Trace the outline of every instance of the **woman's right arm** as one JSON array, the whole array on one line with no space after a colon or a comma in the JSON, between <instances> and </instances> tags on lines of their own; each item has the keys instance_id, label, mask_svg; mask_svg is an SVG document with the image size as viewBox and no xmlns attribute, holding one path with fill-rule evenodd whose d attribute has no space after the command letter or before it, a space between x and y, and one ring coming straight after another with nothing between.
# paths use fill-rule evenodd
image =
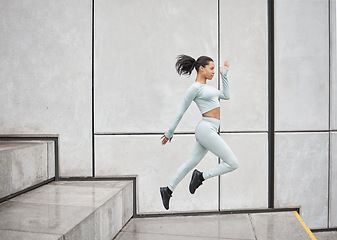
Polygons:
<instances>
[{"instance_id":1,"label":"woman's right arm","mask_svg":"<svg viewBox=\"0 0 337 240\"><path fill-rule=\"evenodd\" d=\"M227 60L226 59L223 66L219 66L220 68L220 73L222 81L222 89L221 93L219 97L221 99L228 100L230 99L229 88L228 84L227 73L229 69L229 64Z\"/></svg>"},{"instance_id":2,"label":"woman's right arm","mask_svg":"<svg viewBox=\"0 0 337 240\"><path fill-rule=\"evenodd\" d=\"M184 114L189 107L191 103L196 96L198 92L198 86L194 84L190 86L185 95L182 105L178 114L174 120L171 126L167 132L160 138L164 139L162 141L163 146L169 140L171 141L174 132L177 126L181 120Z\"/></svg>"}]
</instances>

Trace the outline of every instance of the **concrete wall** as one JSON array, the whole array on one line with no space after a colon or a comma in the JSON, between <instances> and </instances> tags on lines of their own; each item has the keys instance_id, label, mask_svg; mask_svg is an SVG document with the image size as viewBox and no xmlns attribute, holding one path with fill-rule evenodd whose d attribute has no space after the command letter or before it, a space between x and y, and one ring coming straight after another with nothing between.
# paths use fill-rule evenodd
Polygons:
<instances>
[{"instance_id":1,"label":"concrete wall","mask_svg":"<svg viewBox=\"0 0 337 240\"><path fill-rule=\"evenodd\" d=\"M4 103L0 117L0 134L59 134L60 176L92 176L93 133L95 142L95 176L104 176L137 174L139 182L138 210L142 213L164 212L159 195L159 186L168 184L177 169L187 158L194 143L194 129L201 116L193 102L178 127L172 143L161 147L160 137L169 127L179 108L186 89L194 81L195 73L189 78L177 75L174 68L175 58L179 53L193 56L210 55L218 66L227 58L231 64L228 76L230 84L231 100L221 102L221 135L239 158L239 170L209 181L192 196L188 193L189 174L175 191L171 204L171 211L219 210L257 208L268 208L268 80L267 1L227 0L221 1L169 0L95 0L95 26L92 25L92 0L51 1L28 0L23 2L9 0L0 2L0 13L4 18L0 25L5 37L0 39L1 86L0 91L0 102ZM337 128L336 59L335 48L328 49L330 36L331 46L335 46L336 24L329 29L329 1L317 0L275 0L275 207L301 206L304 219L311 228L337 227L336 205L336 190L334 182L336 160L335 137ZM198 168L205 170L217 164L218 159L209 153ZM92 27L95 31L94 48L95 56L92 60ZM335 1L331 0L331 18L335 20ZM219 88L219 75L208 83ZM331 68L329 68L329 52L331 57ZM95 99L91 99L93 86ZM94 133L91 125L94 117Z\"/></svg>"},{"instance_id":2,"label":"concrete wall","mask_svg":"<svg viewBox=\"0 0 337 240\"><path fill-rule=\"evenodd\" d=\"M0 125L0 134L59 134L59 144L60 176L91 176L92 149L91 124L91 29L91 0L56 1L52 0L40 1L36 0L18 1L6 0L0 2L0 11L1 19L0 28L2 35L0 39L0 100L1 104Z\"/></svg>"}]
</instances>

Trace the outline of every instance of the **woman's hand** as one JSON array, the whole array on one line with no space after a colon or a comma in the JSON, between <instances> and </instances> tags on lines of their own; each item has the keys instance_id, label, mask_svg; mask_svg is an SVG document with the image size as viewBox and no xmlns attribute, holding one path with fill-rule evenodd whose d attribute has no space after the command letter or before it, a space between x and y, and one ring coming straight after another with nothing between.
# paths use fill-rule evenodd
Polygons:
<instances>
[{"instance_id":1,"label":"woman's hand","mask_svg":"<svg viewBox=\"0 0 337 240\"><path fill-rule=\"evenodd\" d=\"M229 69L229 65L228 60L226 60L223 65L224 66L219 65L220 69L220 73L222 73L222 68L226 70L228 70Z\"/></svg>"},{"instance_id":2,"label":"woman's hand","mask_svg":"<svg viewBox=\"0 0 337 240\"><path fill-rule=\"evenodd\" d=\"M162 145L164 145L169 141L170 143L173 137L169 139L164 135L161 137L162 141Z\"/></svg>"}]
</instances>

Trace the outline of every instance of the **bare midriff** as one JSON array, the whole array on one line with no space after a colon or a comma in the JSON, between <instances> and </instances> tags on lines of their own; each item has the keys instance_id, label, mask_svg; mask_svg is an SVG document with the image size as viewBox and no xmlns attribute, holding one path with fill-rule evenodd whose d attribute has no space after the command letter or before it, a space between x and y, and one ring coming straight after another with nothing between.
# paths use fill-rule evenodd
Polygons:
<instances>
[{"instance_id":1,"label":"bare midriff","mask_svg":"<svg viewBox=\"0 0 337 240\"><path fill-rule=\"evenodd\" d=\"M216 119L220 120L220 107L218 107L216 108L211 110L201 115L204 117L216 118Z\"/></svg>"}]
</instances>

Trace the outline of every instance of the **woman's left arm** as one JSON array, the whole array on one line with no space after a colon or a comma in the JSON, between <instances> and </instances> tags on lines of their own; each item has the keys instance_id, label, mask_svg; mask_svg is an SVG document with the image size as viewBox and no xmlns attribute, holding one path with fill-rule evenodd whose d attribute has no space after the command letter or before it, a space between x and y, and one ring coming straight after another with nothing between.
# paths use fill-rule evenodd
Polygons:
<instances>
[{"instance_id":1,"label":"woman's left arm","mask_svg":"<svg viewBox=\"0 0 337 240\"><path fill-rule=\"evenodd\" d=\"M229 100L230 98L229 90L229 86L228 82L227 75L229 68L229 64L227 60L226 59L223 66L219 66L220 70L220 73L222 81L222 89L221 93L219 97L219 99Z\"/></svg>"}]
</instances>

